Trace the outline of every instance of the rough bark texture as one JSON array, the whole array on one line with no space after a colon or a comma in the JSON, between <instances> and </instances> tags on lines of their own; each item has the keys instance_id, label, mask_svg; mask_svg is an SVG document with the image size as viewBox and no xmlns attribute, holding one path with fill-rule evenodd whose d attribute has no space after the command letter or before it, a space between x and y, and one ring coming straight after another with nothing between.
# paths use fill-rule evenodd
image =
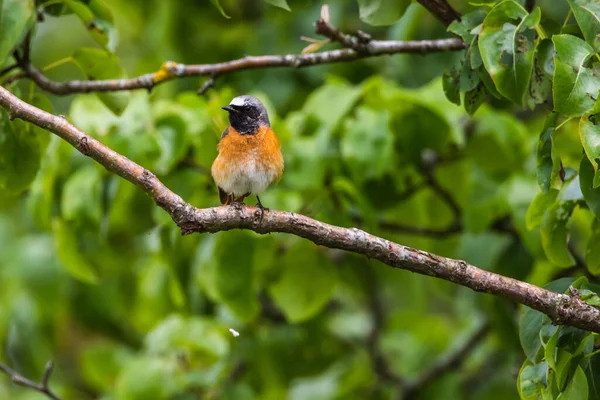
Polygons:
<instances>
[{"instance_id":1,"label":"rough bark texture","mask_svg":"<svg viewBox=\"0 0 600 400\"><path fill-rule=\"evenodd\" d=\"M365 44L360 52L350 48L304 54L250 56L222 63L212 64L187 65L169 61L165 62L159 71L128 79L96 80L75 80L64 82L53 81L46 77L43 73L28 62L22 66L24 72L17 77L29 77L41 88L56 95L65 95L77 93L121 91L137 89L150 89L159 84L176 78L202 76L213 77L244 70L280 67L291 67L296 68L322 64L351 61L364 58L401 53L418 53L423 54L437 52L457 51L465 48L465 44L459 39L446 39L409 41L382 41L372 40Z\"/></svg>"},{"instance_id":2,"label":"rough bark texture","mask_svg":"<svg viewBox=\"0 0 600 400\"><path fill-rule=\"evenodd\" d=\"M557 324L565 324L600 333L600 310L587 304L577 297L552 292L530 284L483 270L462 261L443 257L420 250L407 247L370 234L355 228L344 228L331 225L295 213L271 210L265 213L263 219L259 209L242 205L200 209L189 204L159 181L153 173L107 147L70 124L65 118L55 116L26 103L19 99L4 88L0 86L0 106L7 110L11 118L19 118L52 132L67 141L85 155L95 160L108 170L115 173L141 188L162 208L169 214L184 234L224 231L234 229L247 229L260 233L281 232L303 237L319 245L359 253L393 267L447 280L475 290L501 296L545 313Z\"/></svg>"}]
</instances>

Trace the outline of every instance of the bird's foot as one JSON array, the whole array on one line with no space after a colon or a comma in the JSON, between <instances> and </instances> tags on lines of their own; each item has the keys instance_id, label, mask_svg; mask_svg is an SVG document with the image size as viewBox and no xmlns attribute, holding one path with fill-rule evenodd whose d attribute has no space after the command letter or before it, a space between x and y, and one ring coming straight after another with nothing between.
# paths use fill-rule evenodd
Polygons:
<instances>
[{"instance_id":1,"label":"bird's foot","mask_svg":"<svg viewBox=\"0 0 600 400\"><path fill-rule=\"evenodd\" d=\"M270 209L263 206L258 196L256 196L257 198L257 202L256 206L258 209L260 213L260 217L259 222L262 222L264 215L265 211L270 211Z\"/></svg>"}]
</instances>

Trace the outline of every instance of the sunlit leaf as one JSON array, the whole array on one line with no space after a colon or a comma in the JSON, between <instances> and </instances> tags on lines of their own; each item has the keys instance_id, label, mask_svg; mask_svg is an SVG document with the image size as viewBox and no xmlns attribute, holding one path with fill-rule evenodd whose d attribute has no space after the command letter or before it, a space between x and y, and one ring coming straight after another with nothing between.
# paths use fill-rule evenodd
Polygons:
<instances>
[{"instance_id":1,"label":"sunlit leaf","mask_svg":"<svg viewBox=\"0 0 600 400\"><path fill-rule=\"evenodd\" d=\"M2 0L0 3L0 65L2 65L13 49L18 46L21 41L25 36L27 32L32 26L35 20L35 6L33 0Z\"/></svg>"},{"instance_id":2,"label":"sunlit leaf","mask_svg":"<svg viewBox=\"0 0 600 400\"><path fill-rule=\"evenodd\" d=\"M584 371L580 366L578 366L572 378L568 383L566 387L562 392L558 399L563 400L587 400L589 392L588 385L588 381Z\"/></svg>"},{"instance_id":3,"label":"sunlit leaf","mask_svg":"<svg viewBox=\"0 0 600 400\"><path fill-rule=\"evenodd\" d=\"M541 392L546 387L547 381L546 376L548 367L546 363L532 364L528 359L523 365L518 377L518 389L522 400L536 400L540 399Z\"/></svg>"},{"instance_id":4,"label":"sunlit leaf","mask_svg":"<svg viewBox=\"0 0 600 400\"><path fill-rule=\"evenodd\" d=\"M78 170L70 176L63 188L61 199L61 212L64 219L71 222L78 227L98 227L102 216L101 195L101 177L97 168L93 165L89 165Z\"/></svg>"},{"instance_id":5,"label":"sunlit leaf","mask_svg":"<svg viewBox=\"0 0 600 400\"><path fill-rule=\"evenodd\" d=\"M533 200L528 208L526 216L526 225L528 230L534 229L542 224L544 214L550 206L554 204L559 192L555 189L550 189L547 193L539 192Z\"/></svg>"},{"instance_id":6,"label":"sunlit leaf","mask_svg":"<svg viewBox=\"0 0 600 400\"><path fill-rule=\"evenodd\" d=\"M474 11L464 15L458 20L454 20L448 27L448 31L454 33L462 38L465 43L471 43L478 32L474 32L474 29L480 26L483 22L485 18L486 14L482 9L478 9Z\"/></svg>"},{"instance_id":7,"label":"sunlit leaf","mask_svg":"<svg viewBox=\"0 0 600 400\"><path fill-rule=\"evenodd\" d=\"M586 249L585 257L587 269L593 274L596 275L600 273L600 246L597 244L600 243L600 220L596 218L592 221L591 233Z\"/></svg>"},{"instance_id":8,"label":"sunlit leaf","mask_svg":"<svg viewBox=\"0 0 600 400\"><path fill-rule=\"evenodd\" d=\"M20 193L27 189L34 179L40 167L41 159L41 139L39 139L40 133L45 137L47 133L32 129L22 121L18 120L9 121L7 113L3 111L0 114L0 191L10 192L16 194Z\"/></svg>"},{"instance_id":9,"label":"sunlit leaf","mask_svg":"<svg viewBox=\"0 0 600 400\"><path fill-rule=\"evenodd\" d=\"M575 206L575 201L558 201L548 209L543 218L541 230L542 245L549 260L554 264L561 267L569 267L575 264L575 260L567 246L568 234L567 223L572 213Z\"/></svg>"},{"instance_id":10,"label":"sunlit leaf","mask_svg":"<svg viewBox=\"0 0 600 400\"><path fill-rule=\"evenodd\" d=\"M72 57L81 70L89 80L116 79L124 77L124 72L120 64L118 57L100 49L90 48L80 48L74 52ZM121 115L124 111L129 101L130 94L127 90L107 93L98 93L97 95L110 110L117 115Z\"/></svg>"},{"instance_id":11,"label":"sunlit leaf","mask_svg":"<svg viewBox=\"0 0 600 400\"><path fill-rule=\"evenodd\" d=\"M73 277L87 283L95 283L99 280L94 268L86 259L79 246L76 233L68 222L55 219L53 223L53 231L57 253L62 263Z\"/></svg>"},{"instance_id":12,"label":"sunlit leaf","mask_svg":"<svg viewBox=\"0 0 600 400\"><path fill-rule=\"evenodd\" d=\"M210 0L211 2L218 10L222 15L224 17L229 19L230 18L231 18L225 11L221 5L219 0Z\"/></svg>"},{"instance_id":13,"label":"sunlit leaf","mask_svg":"<svg viewBox=\"0 0 600 400\"><path fill-rule=\"evenodd\" d=\"M390 129L390 117L387 111L376 111L362 107L356 110L356 119L346 119L345 132L340 145L342 157L348 167L353 173L356 180L361 181L367 179L379 178L391 169L393 162L394 137Z\"/></svg>"},{"instance_id":14,"label":"sunlit leaf","mask_svg":"<svg viewBox=\"0 0 600 400\"><path fill-rule=\"evenodd\" d=\"M252 320L257 314L259 310L256 289L254 281L254 247L256 243L252 235L246 232L233 231L221 233L216 239L216 243L204 249L205 253L200 260L200 281L210 297L225 304L239 319L246 321Z\"/></svg>"},{"instance_id":15,"label":"sunlit leaf","mask_svg":"<svg viewBox=\"0 0 600 400\"><path fill-rule=\"evenodd\" d=\"M116 32L112 22L113 18L110 9L100 0L93 0L86 4L77 0L64 0L66 5L75 13L82 22L90 35L98 44L108 50L114 51L116 44Z\"/></svg>"},{"instance_id":16,"label":"sunlit leaf","mask_svg":"<svg viewBox=\"0 0 600 400\"><path fill-rule=\"evenodd\" d=\"M579 123L579 132L582 145L586 155L592 166L593 176L593 182L592 187L597 189L600 185L600 113L600 103L597 102L589 114L587 114L581 117Z\"/></svg>"},{"instance_id":17,"label":"sunlit leaf","mask_svg":"<svg viewBox=\"0 0 600 400\"><path fill-rule=\"evenodd\" d=\"M524 8L515 2L510 0L501 2L492 9L485 18L479 38L479 47L484 64L495 84L498 91L503 95L518 104L523 105L526 94L528 90L533 68L536 34L535 29L541 18L540 8L536 8L531 14L527 13Z\"/></svg>"},{"instance_id":18,"label":"sunlit leaf","mask_svg":"<svg viewBox=\"0 0 600 400\"><path fill-rule=\"evenodd\" d=\"M595 0L567 0L587 43L594 48L596 52L600 51L600 4Z\"/></svg>"},{"instance_id":19,"label":"sunlit leaf","mask_svg":"<svg viewBox=\"0 0 600 400\"><path fill-rule=\"evenodd\" d=\"M397 21L404 13L410 2L410 0L357 0L359 7L359 15L361 20L371 25L377 26L384 25L390 25Z\"/></svg>"},{"instance_id":20,"label":"sunlit leaf","mask_svg":"<svg viewBox=\"0 0 600 400\"><path fill-rule=\"evenodd\" d=\"M264 0L265 2L270 4L288 11L292 11L291 10L286 0Z\"/></svg>"},{"instance_id":21,"label":"sunlit leaf","mask_svg":"<svg viewBox=\"0 0 600 400\"><path fill-rule=\"evenodd\" d=\"M553 83L553 92L555 111L568 116L580 116L592 108L597 98L600 87L600 81L587 65L588 60L595 54L591 46L581 39L574 36L564 34L552 36L556 53L555 60L555 73Z\"/></svg>"},{"instance_id":22,"label":"sunlit leaf","mask_svg":"<svg viewBox=\"0 0 600 400\"><path fill-rule=\"evenodd\" d=\"M331 260L318 252L307 248L308 244L301 242L287 250L281 260L281 278L270 287L270 292L275 302L283 311L290 322L299 322L304 321L312 317L324 307L331 296L337 280L337 274Z\"/></svg>"},{"instance_id":23,"label":"sunlit leaf","mask_svg":"<svg viewBox=\"0 0 600 400\"><path fill-rule=\"evenodd\" d=\"M149 353L158 354L163 354L185 352L190 358L206 355L211 356L213 361L226 355L229 350L229 343L225 337L229 334L225 329L218 326L215 321L197 316L186 317L178 315L171 315L149 332L144 341L146 349Z\"/></svg>"}]
</instances>

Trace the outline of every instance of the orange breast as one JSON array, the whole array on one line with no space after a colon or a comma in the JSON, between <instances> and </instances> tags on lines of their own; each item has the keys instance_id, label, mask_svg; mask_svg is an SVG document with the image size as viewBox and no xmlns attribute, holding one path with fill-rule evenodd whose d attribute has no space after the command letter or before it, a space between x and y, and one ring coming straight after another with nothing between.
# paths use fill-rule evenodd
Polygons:
<instances>
[{"instance_id":1,"label":"orange breast","mask_svg":"<svg viewBox=\"0 0 600 400\"><path fill-rule=\"evenodd\" d=\"M268 127L261 127L256 135L241 135L234 129L230 126L227 134L220 141L218 147L219 154L212 167L212 176L220 187L220 181L225 181L229 179L232 174L239 173L239 169L251 162L258 166L259 168L272 173L274 177L273 181L280 181L283 171L284 163L282 155L280 151L280 144L276 135L272 129Z\"/></svg>"}]
</instances>

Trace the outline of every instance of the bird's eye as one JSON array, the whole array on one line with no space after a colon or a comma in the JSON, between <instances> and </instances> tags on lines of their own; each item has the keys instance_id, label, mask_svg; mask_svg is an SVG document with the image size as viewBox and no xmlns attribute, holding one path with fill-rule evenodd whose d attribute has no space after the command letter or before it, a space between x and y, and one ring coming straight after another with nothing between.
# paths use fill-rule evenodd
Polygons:
<instances>
[{"instance_id":1,"label":"bird's eye","mask_svg":"<svg viewBox=\"0 0 600 400\"><path fill-rule=\"evenodd\" d=\"M250 111L251 109L251 107L247 105L243 107L244 111Z\"/></svg>"}]
</instances>

